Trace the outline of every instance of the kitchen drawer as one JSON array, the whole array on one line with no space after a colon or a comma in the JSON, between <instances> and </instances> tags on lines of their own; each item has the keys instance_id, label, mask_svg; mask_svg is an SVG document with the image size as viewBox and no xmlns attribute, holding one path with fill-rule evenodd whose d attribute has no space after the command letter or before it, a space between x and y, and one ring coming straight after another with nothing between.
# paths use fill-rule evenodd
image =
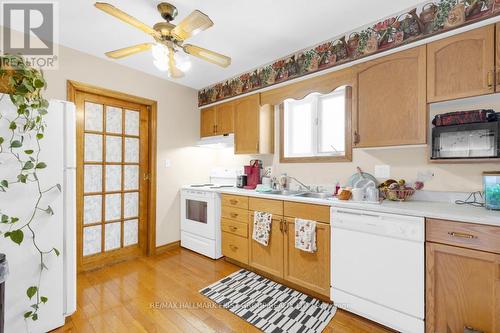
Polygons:
<instances>
[{"instance_id":1,"label":"kitchen drawer","mask_svg":"<svg viewBox=\"0 0 500 333\"><path fill-rule=\"evenodd\" d=\"M290 217L294 217L327 223L330 223L330 207L328 206L302 203L285 201L284 204L284 216Z\"/></svg>"},{"instance_id":2,"label":"kitchen drawer","mask_svg":"<svg viewBox=\"0 0 500 333\"><path fill-rule=\"evenodd\" d=\"M477 224L456 222L452 221L433 219L426 219L426 241L434 242L480 250L500 254L500 227L490 226Z\"/></svg>"},{"instance_id":3,"label":"kitchen drawer","mask_svg":"<svg viewBox=\"0 0 500 333\"><path fill-rule=\"evenodd\" d=\"M266 199L250 197L249 200L249 210L253 211L257 211L270 213L276 215L283 215L283 201L279 200ZM253 215L251 219L253 222Z\"/></svg>"},{"instance_id":4,"label":"kitchen drawer","mask_svg":"<svg viewBox=\"0 0 500 333\"><path fill-rule=\"evenodd\" d=\"M225 232L222 232L222 251L223 255L240 262L248 265L248 239L240 236Z\"/></svg>"},{"instance_id":5,"label":"kitchen drawer","mask_svg":"<svg viewBox=\"0 0 500 333\"><path fill-rule=\"evenodd\" d=\"M222 197L222 206L226 206L239 208L244 209L248 209L248 197L244 196L233 195L223 194Z\"/></svg>"},{"instance_id":6,"label":"kitchen drawer","mask_svg":"<svg viewBox=\"0 0 500 333\"><path fill-rule=\"evenodd\" d=\"M222 209L222 218L229 219L241 222L247 223L248 221L248 210L233 207L229 206L223 206Z\"/></svg>"},{"instance_id":7,"label":"kitchen drawer","mask_svg":"<svg viewBox=\"0 0 500 333\"><path fill-rule=\"evenodd\" d=\"M248 227L247 223L238 222L231 220L230 220L223 218L221 222L222 227L222 231L237 235L243 237L247 238L248 236Z\"/></svg>"}]
</instances>

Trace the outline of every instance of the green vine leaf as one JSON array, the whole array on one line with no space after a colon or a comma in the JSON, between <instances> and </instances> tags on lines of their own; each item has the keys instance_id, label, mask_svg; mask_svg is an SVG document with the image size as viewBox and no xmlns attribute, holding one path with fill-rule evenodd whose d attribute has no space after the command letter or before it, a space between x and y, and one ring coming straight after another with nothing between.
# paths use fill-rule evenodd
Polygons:
<instances>
[{"instance_id":1,"label":"green vine leaf","mask_svg":"<svg viewBox=\"0 0 500 333\"><path fill-rule=\"evenodd\" d=\"M29 155L33 154L34 151L32 150L25 150L25 152L24 150L25 154Z\"/></svg>"},{"instance_id":2,"label":"green vine leaf","mask_svg":"<svg viewBox=\"0 0 500 333\"><path fill-rule=\"evenodd\" d=\"M47 209L45 209L45 212L49 215L54 215L54 212L50 205L49 205Z\"/></svg>"},{"instance_id":3,"label":"green vine leaf","mask_svg":"<svg viewBox=\"0 0 500 333\"><path fill-rule=\"evenodd\" d=\"M39 140L43 139L44 135L41 133L37 133L36 138Z\"/></svg>"},{"instance_id":4,"label":"green vine leaf","mask_svg":"<svg viewBox=\"0 0 500 333\"><path fill-rule=\"evenodd\" d=\"M36 321L38 318L38 314L36 313L34 313L31 317L33 321Z\"/></svg>"},{"instance_id":5,"label":"green vine leaf","mask_svg":"<svg viewBox=\"0 0 500 333\"><path fill-rule=\"evenodd\" d=\"M31 317L31 316L33 312L31 311L26 312L24 314L24 318L26 318L26 319L30 317Z\"/></svg>"},{"instance_id":6,"label":"green vine leaf","mask_svg":"<svg viewBox=\"0 0 500 333\"><path fill-rule=\"evenodd\" d=\"M17 128L17 124L15 122L11 122L9 125L9 129L11 130L15 130Z\"/></svg>"},{"instance_id":7,"label":"green vine leaf","mask_svg":"<svg viewBox=\"0 0 500 333\"><path fill-rule=\"evenodd\" d=\"M22 147L22 145L21 141L17 140L13 140L12 142L11 140L10 148L17 148Z\"/></svg>"},{"instance_id":8,"label":"green vine leaf","mask_svg":"<svg viewBox=\"0 0 500 333\"><path fill-rule=\"evenodd\" d=\"M2 137L0 137L0 145L4 142L4 138Z\"/></svg>"},{"instance_id":9,"label":"green vine leaf","mask_svg":"<svg viewBox=\"0 0 500 333\"><path fill-rule=\"evenodd\" d=\"M53 248L53 250L57 257L58 255L59 257L60 253L59 250L55 248Z\"/></svg>"},{"instance_id":10,"label":"green vine leaf","mask_svg":"<svg viewBox=\"0 0 500 333\"><path fill-rule=\"evenodd\" d=\"M21 244L24 238L24 234L22 230L21 229L17 229L10 232L5 233L5 237L10 237L11 240L15 243L19 245Z\"/></svg>"},{"instance_id":11,"label":"green vine leaf","mask_svg":"<svg viewBox=\"0 0 500 333\"><path fill-rule=\"evenodd\" d=\"M27 180L27 177L29 176L22 174L21 174L17 176L18 181L22 183L26 184Z\"/></svg>"},{"instance_id":12,"label":"green vine leaf","mask_svg":"<svg viewBox=\"0 0 500 333\"><path fill-rule=\"evenodd\" d=\"M9 216L8 216L4 214L2 214L1 217L1 223L5 223L4 224L9 222Z\"/></svg>"},{"instance_id":13,"label":"green vine leaf","mask_svg":"<svg viewBox=\"0 0 500 333\"><path fill-rule=\"evenodd\" d=\"M37 293L38 289L36 286L32 286L27 289L26 293L29 299L30 299Z\"/></svg>"},{"instance_id":14,"label":"green vine leaf","mask_svg":"<svg viewBox=\"0 0 500 333\"><path fill-rule=\"evenodd\" d=\"M0 183L1 186L7 188L8 188L9 184L7 180L2 180Z\"/></svg>"},{"instance_id":15,"label":"green vine leaf","mask_svg":"<svg viewBox=\"0 0 500 333\"><path fill-rule=\"evenodd\" d=\"M37 162L36 169L43 169L47 167L46 163L42 162L39 162L38 164Z\"/></svg>"},{"instance_id":16,"label":"green vine leaf","mask_svg":"<svg viewBox=\"0 0 500 333\"><path fill-rule=\"evenodd\" d=\"M48 298L44 296L41 296L40 298L41 302L45 304L48 300Z\"/></svg>"},{"instance_id":17,"label":"green vine leaf","mask_svg":"<svg viewBox=\"0 0 500 333\"><path fill-rule=\"evenodd\" d=\"M24 165L22 170L28 170L33 169L34 165L32 161L27 161Z\"/></svg>"}]
</instances>

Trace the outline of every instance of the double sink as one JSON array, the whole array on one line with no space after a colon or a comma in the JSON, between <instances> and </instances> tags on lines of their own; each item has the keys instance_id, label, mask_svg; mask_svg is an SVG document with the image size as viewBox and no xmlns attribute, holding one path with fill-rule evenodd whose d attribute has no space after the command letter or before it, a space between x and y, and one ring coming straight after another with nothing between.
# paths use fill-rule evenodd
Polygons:
<instances>
[{"instance_id":1,"label":"double sink","mask_svg":"<svg viewBox=\"0 0 500 333\"><path fill-rule=\"evenodd\" d=\"M309 198L324 199L331 198L333 194L322 192L299 191L281 190L275 190L267 192L262 192L262 194L280 195L289 196L302 197Z\"/></svg>"}]
</instances>

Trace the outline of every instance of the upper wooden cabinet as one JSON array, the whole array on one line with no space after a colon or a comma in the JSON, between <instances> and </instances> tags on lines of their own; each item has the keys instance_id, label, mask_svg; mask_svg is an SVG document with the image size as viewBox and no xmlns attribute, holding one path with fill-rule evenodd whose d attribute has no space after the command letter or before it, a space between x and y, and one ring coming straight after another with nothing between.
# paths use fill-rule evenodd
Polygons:
<instances>
[{"instance_id":1,"label":"upper wooden cabinet","mask_svg":"<svg viewBox=\"0 0 500 333\"><path fill-rule=\"evenodd\" d=\"M493 93L495 89L495 24L484 27L427 44L428 102L435 102Z\"/></svg>"},{"instance_id":2,"label":"upper wooden cabinet","mask_svg":"<svg viewBox=\"0 0 500 333\"><path fill-rule=\"evenodd\" d=\"M217 135L225 135L230 133L234 133L234 107L233 102L228 102L215 106L216 110L216 119L217 117L216 126L216 131Z\"/></svg>"},{"instance_id":3,"label":"upper wooden cabinet","mask_svg":"<svg viewBox=\"0 0 500 333\"><path fill-rule=\"evenodd\" d=\"M354 147L374 147L422 144L426 143L427 110L426 99L426 47L422 46L400 52L358 65L356 69L358 81L357 112L353 119L354 127Z\"/></svg>"},{"instance_id":4,"label":"upper wooden cabinet","mask_svg":"<svg viewBox=\"0 0 500 333\"><path fill-rule=\"evenodd\" d=\"M255 94L234 101L234 106L235 120L234 124L235 136L235 154L265 154L274 152L274 110L270 105L260 106L260 94Z\"/></svg>"},{"instance_id":5,"label":"upper wooden cabinet","mask_svg":"<svg viewBox=\"0 0 500 333\"><path fill-rule=\"evenodd\" d=\"M496 92L500 92L500 23L496 23L496 38L495 42L496 46Z\"/></svg>"},{"instance_id":6,"label":"upper wooden cabinet","mask_svg":"<svg viewBox=\"0 0 500 333\"><path fill-rule=\"evenodd\" d=\"M216 135L216 113L215 106L213 106L201 110L200 113L200 136L203 137L211 136Z\"/></svg>"},{"instance_id":7,"label":"upper wooden cabinet","mask_svg":"<svg viewBox=\"0 0 500 333\"><path fill-rule=\"evenodd\" d=\"M203 137L218 135L223 135L235 132L234 131L234 110L233 101L206 108L201 110L200 129L200 136Z\"/></svg>"}]
</instances>

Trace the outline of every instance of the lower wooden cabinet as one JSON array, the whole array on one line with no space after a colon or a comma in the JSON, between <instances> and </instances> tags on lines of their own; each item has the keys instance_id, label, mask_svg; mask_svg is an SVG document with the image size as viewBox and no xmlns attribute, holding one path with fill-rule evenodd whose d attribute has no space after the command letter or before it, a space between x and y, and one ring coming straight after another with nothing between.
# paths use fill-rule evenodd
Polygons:
<instances>
[{"instance_id":1,"label":"lower wooden cabinet","mask_svg":"<svg viewBox=\"0 0 500 333\"><path fill-rule=\"evenodd\" d=\"M283 220L282 216L273 216L271 226L270 238L267 247L261 244L252 239L253 229L253 212L251 212L252 220L250 224L249 251L249 265L255 268L283 279L283 269L284 265L283 261L284 249L284 235L282 231Z\"/></svg>"},{"instance_id":2,"label":"lower wooden cabinet","mask_svg":"<svg viewBox=\"0 0 500 333\"><path fill-rule=\"evenodd\" d=\"M284 257L284 279L326 296L330 296L330 225L323 223L316 223L316 242L317 250L313 253L309 253L295 248L295 219L286 217L285 222Z\"/></svg>"},{"instance_id":3,"label":"lower wooden cabinet","mask_svg":"<svg viewBox=\"0 0 500 333\"><path fill-rule=\"evenodd\" d=\"M464 224L439 220L427 220L426 267L426 332L433 333L464 332L464 328L468 327L481 332L500 333L500 254L486 251L486 246L498 243L500 239L499 233L493 229L498 227ZM488 251L494 251L495 247L488 247ZM471 248L464 248L469 244ZM493 237L498 237L493 242Z\"/></svg>"},{"instance_id":4,"label":"lower wooden cabinet","mask_svg":"<svg viewBox=\"0 0 500 333\"><path fill-rule=\"evenodd\" d=\"M230 195L222 195L222 250L224 255L250 267L290 283L329 299L330 293L330 240L329 207L325 206L259 198ZM295 249L295 217L316 220L316 252L310 253ZM269 243L266 247L252 239L254 210L273 213ZM248 208L246 215L242 209L246 204ZM248 217L248 224L244 223L245 219L243 216Z\"/></svg>"},{"instance_id":5,"label":"lower wooden cabinet","mask_svg":"<svg viewBox=\"0 0 500 333\"><path fill-rule=\"evenodd\" d=\"M244 237L228 232L222 231L222 253L226 256L240 262L244 264L248 264L248 238Z\"/></svg>"}]
</instances>

